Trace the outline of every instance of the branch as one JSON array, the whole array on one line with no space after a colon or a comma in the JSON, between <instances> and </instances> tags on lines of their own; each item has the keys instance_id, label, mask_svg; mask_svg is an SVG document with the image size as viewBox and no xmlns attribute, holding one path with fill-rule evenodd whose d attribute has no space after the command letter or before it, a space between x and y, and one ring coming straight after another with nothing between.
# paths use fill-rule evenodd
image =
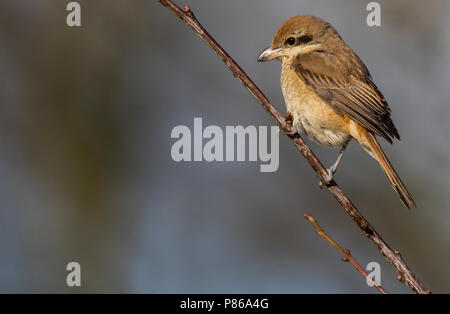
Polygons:
<instances>
[{"instance_id":1,"label":"branch","mask_svg":"<svg viewBox=\"0 0 450 314\"><path fill-rule=\"evenodd\" d=\"M189 7L186 5L183 10L169 0L157 0L163 5L169 9L188 25L222 60L231 71L235 77L244 85L257 101L272 117L275 121L291 140L306 159L317 174L330 193L334 196L340 205L345 209L347 213L355 222L366 236L372 241L382 254L393 266L399 274L400 281L404 282L408 286L416 293L425 294L431 293L421 285L414 274L405 263L397 251L393 251L351 202L334 180L329 181L327 178L328 173L321 163L317 158L298 133L293 134L291 128L283 116L273 105L243 70L203 27L198 21Z\"/></svg>"},{"instance_id":2,"label":"branch","mask_svg":"<svg viewBox=\"0 0 450 314\"><path fill-rule=\"evenodd\" d=\"M307 219L315 226L317 233L328 241L339 251L340 251L343 256L343 261L348 262L353 265L355 269L365 277L367 281L368 281L378 290L383 294L387 294L389 293L380 286L373 280L352 256L349 249L345 250L334 241L320 226L311 215L305 213L304 217Z\"/></svg>"}]
</instances>

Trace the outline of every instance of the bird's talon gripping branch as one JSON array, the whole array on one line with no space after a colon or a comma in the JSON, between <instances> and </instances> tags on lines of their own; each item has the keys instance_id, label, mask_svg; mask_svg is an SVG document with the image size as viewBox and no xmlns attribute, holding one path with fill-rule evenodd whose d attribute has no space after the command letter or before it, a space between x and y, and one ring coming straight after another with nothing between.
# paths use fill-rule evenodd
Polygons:
<instances>
[{"instance_id":1,"label":"bird's talon gripping branch","mask_svg":"<svg viewBox=\"0 0 450 314\"><path fill-rule=\"evenodd\" d=\"M335 170L333 170L333 167L329 167L331 168L326 169L328 173L327 176L326 182L323 182L321 179L319 182L319 188L321 189L325 186L327 186L331 185L332 181L333 181L334 175Z\"/></svg>"},{"instance_id":2,"label":"bird's talon gripping branch","mask_svg":"<svg viewBox=\"0 0 450 314\"><path fill-rule=\"evenodd\" d=\"M287 129L286 133L287 135L293 137L296 133L297 135L297 130L294 129L293 124L293 117L290 111L285 114L285 121L287 125Z\"/></svg>"},{"instance_id":3,"label":"bird's talon gripping branch","mask_svg":"<svg viewBox=\"0 0 450 314\"><path fill-rule=\"evenodd\" d=\"M290 124L291 126L292 124L293 119L292 114L291 112L287 112L285 115L285 119L286 123Z\"/></svg>"},{"instance_id":4,"label":"bird's talon gripping branch","mask_svg":"<svg viewBox=\"0 0 450 314\"><path fill-rule=\"evenodd\" d=\"M330 182L332 179L333 181L335 170L333 167L331 167L327 169L328 174L327 177L328 182Z\"/></svg>"}]
</instances>

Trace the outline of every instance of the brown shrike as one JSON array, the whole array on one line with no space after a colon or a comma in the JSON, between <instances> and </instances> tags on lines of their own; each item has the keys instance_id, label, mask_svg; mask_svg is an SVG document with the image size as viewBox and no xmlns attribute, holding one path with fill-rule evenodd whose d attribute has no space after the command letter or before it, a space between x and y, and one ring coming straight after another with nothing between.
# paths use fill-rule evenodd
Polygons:
<instances>
[{"instance_id":1,"label":"brown shrike","mask_svg":"<svg viewBox=\"0 0 450 314\"><path fill-rule=\"evenodd\" d=\"M384 97L373 82L369 71L357 55L343 40L338 33L330 24L319 18L306 15L299 15L291 18L284 22L276 33L270 46L262 52L258 59L260 62L278 59L282 64L281 82L282 90L288 112L287 117L295 131L303 131L312 139L323 145L341 148L336 162L328 170L330 181L340 162L345 149L351 139L355 139L381 166L406 207L416 206L414 201L382 149L376 136L382 137L392 144L394 138L400 139L399 134L390 116L391 111Z\"/></svg>"}]
</instances>

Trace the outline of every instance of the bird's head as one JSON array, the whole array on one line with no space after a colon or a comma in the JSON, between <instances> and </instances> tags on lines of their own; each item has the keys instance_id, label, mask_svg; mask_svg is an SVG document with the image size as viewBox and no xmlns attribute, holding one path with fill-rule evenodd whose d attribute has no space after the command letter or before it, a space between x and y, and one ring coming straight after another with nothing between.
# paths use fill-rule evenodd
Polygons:
<instances>
[{"instance_id":1,"label":"bird's head","mask_svg":"<svg viewBox=\"0 0 450 314\"><path fill-rule=\"evenodd\" d=\"M277 59L281 61L314 51L322 51L326 49L332 39L340 39L339 35L331 25L322 19L308 15L299 15L290 18L283 23L276 33L270 46L261 53L258 58L259 63Z\"/></svg>"}]
</instances>

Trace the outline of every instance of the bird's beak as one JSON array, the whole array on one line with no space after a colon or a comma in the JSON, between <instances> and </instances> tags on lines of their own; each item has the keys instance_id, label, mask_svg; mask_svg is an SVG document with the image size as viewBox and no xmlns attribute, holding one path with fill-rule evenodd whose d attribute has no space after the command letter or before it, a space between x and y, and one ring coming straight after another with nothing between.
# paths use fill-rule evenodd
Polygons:
<instances>
[{"instance_id":1,"label":"bird's beak","mask_svg":"<svg viewBox=\"0 0 450 314\"><path fill-rule=\"evenodd\" d=\"M270 61L276 58L278 58L284 56L284 49L280 48L276 49L271 48L273 47L268 47L260 54L258 58L258 62L263 62Z\"/></svg>"}]
</instances>

